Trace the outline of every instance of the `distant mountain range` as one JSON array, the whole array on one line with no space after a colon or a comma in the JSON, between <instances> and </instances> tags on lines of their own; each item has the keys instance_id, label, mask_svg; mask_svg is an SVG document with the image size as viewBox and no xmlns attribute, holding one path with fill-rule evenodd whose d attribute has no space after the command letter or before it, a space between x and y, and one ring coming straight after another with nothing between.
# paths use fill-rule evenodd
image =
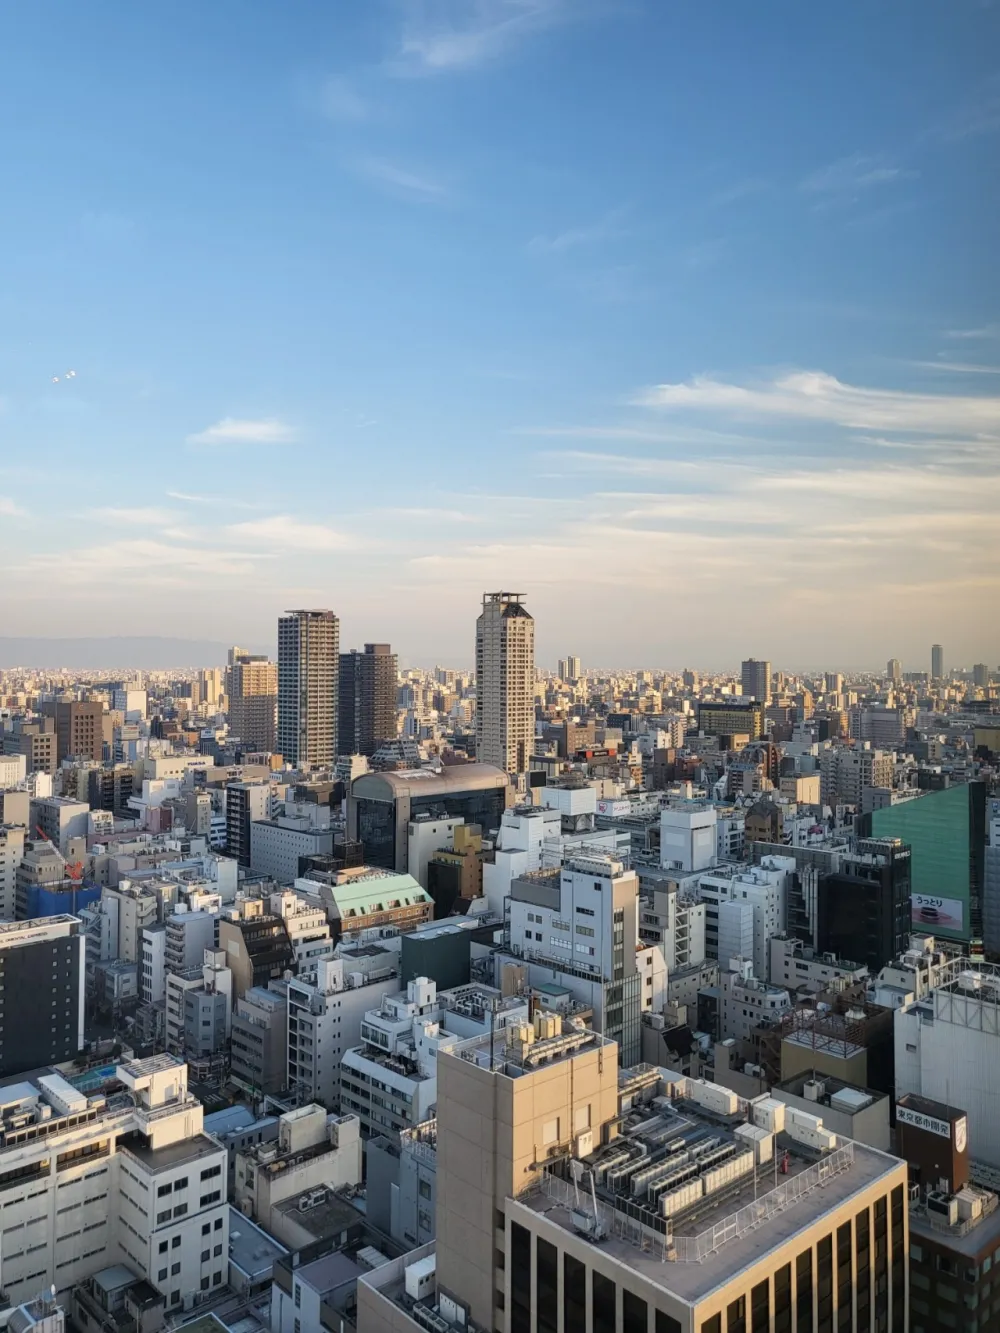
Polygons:
<instances>
[{"instance_id":1,"label":"distant mountain range","mask_svg":"<svg viewBox=\"0 0 1000 1333\"><path fill-rule=\"evenodd\" d=\"M119 636L56 638L0 636L0 668L21 667L52 669L63 667L76 670L103 669L136 669L161 670L225 665L229 644L213 641L151 636ZM262 648L244 644L250 651L273 652L273 647Z\"/></svg>"}]
</instances>

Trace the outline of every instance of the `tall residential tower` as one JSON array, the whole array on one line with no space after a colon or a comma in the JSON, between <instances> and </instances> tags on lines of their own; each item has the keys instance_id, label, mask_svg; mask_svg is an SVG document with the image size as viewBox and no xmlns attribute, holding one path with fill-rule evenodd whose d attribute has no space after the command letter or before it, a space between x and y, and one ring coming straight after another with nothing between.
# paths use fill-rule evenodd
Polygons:
<instances>
[{"instance_id":1,"label":"tall residential tower","mask_svg":"<svg viewBox=\"0 0 1000 1333\"><path fill-rule=\"evenodd\" d=\"M276 750L276 717L278 686L277 666L265 656L247 654L234 649L235 656L227 671L230 730L249 749L269 752Z\"/></svg>"},{"instance_id":2,"label":"tall residential tower","mask_svg":"<svg viewBox=\"0 0 1000 1333\"><path fill-rule=\"evenodd\" d=\"M337 757L339 651L339 619L330 610L295 610L278 619L278 749L284 758L300 768L315 768L331 765Z\"/></svg>"},{"instance_id":3,"label":"tall residential tower","mask_svg":"<svg viewBox=\"0 0 1000 1333\"><path fill-rule=\"evenodd\" d=\"M534 621L522 602L522 594L508 592L484 593L481 613L476 622L476 674L477 680L476 755L479 762L493 765L510 773L524 773L532 750L535 728L534 705Z\"/></svg>"},{"instance_id":4,"label":"tall residential tower","mask_svg":"<svg viewBox=\"0 0 1000 1333\"><path fill-rule=\"evenodd\" d=\"M750 658L742 662L741 671L742 692L743 696L768 704L770 700L771 666L769 661Z\"/></svg>"},{"instance_id":5,"label":"tall residential tower","mask_svg":"<svg viewBox=\"0 0 1000 1333\"><path fill-rule=\"evenodd\" d=\"M356 650L340 654L339 665L339 748L342 754L372 755L384 741L396 738L397 656L391 652L390 644L365 644L363 653Z\"/></svg>"}]
</instances>

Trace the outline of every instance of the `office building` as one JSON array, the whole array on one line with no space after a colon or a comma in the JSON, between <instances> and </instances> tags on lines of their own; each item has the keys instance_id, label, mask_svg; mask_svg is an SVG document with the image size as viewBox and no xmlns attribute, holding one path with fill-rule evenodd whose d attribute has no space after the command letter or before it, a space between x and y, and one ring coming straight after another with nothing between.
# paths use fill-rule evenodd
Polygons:
<instances>
[{"instance_id":1,"label":"office building","mask_svg":"<svg viewBox=\"0 0 1000 1333\"><path fill-rule=\"evenodd\" d=\"M24 854L25 838L25 827L0 824L0 920L11 921L16 917L16 872Z\"/></svg>"},{"instance_id":2,"label":"office building","mask_svg":"<svg viewBox=\"0 0 1000 1333\"><path fill-rule=\"evenodd\" d=\"M667 807L660 815L660 863L663 868L686 874L709 868L715 862L717 850L717 809L712 806L692 805Z\"/></svg>"},{"instance_id":3,"label":"office building","mask_svg":"<svg viewBox=\"0 0 1000 1333\"><path fill-rule=\"evenodd\" d=\"M838 1138L852 1140L887 1153L892 1150L889 1116L892 1099L889 1094L875 1089L855 1086L831 1076L808 1070L776 1084L770 1090L771 1097L805 1113L821 1116L825 1128L837 1134Z\"/></svg>"},{"instance_id":4,"label":"office building","mask_svg":"<svg viewBox=\"0 0 1000 1333\"><path fill-rule=\"evenodd\" d=\"M72 1060L83 1047L84 1027L85 941L80 920L66 914L39 920L0 922L0 1076L14 1075L46 1065Z\"/></svg>"},{"instance_id":5,"label":"office building","mask_svg":"<svg viewBox=\"0 0 1000 1333\"><path fill-rule=\"evenodd\" d=\"M227 670L227 691L229 703L229 721L230 733L241 741L244 749L262 752L274 752L277 747L276 734L278 695L278 666L265 656L237 653Z\"/></svg>"},{"instance_id":6,"label":"office building","mask_svg":"<svg viewBox=\"0 0 1000 1333\"><path fill-rule=\"evenodd\" d=\"M288 1003L283 986L279 983L278 988L252 987L237 1000L231 1026L231 1081L253 1098L279 1094L287 1088L287 1049Z\"/></svg>"},{"instance_id":7,"label":"office building","mask_svg":"<svg viewBox=\"0 0 1000 1333\"><path fill-rule=\"evenodd\" d=\"M28 722L22 721L11 737L6 738L4 744L7 752L24 755L27 774L38 773L54 774L58 769L57 744L54 718L42 717Z\"/></svg>"},{"instance_id":8,"label":"office building","mask_svg":"<svg viewBox=\"0 0 1000 1333\"><path fill-rule=\"evenodd\" d=\"M1000 1024L996 1023L1000 1002L1000 969L977 960L957 959L940 969L937 984L921 998L898 1007L894 1014L895 1076L897 1099L908 1093L947 1103L959 1090L969 1118L969 1151L972 1158L1000 1169L1000 1121L995 1110L1000 1102Z\"/></svg>"},{"instance_id":9,"label":"office building","mask_svg":"<svg viewBox=\"0 0 1000 1333\"><path fill-rule=\"evenodd\" d=\"M990 683L990 672L987 663L978 663L973 665L972 674L974 688L984 689L988 687Z\"/></svg>"},{"instance_id":10,"label":"office building","mask_svg":"<svg viewBox=\"0 0 1000 1333\"><path fill-rule=\"evenodd\" d=\"M644 1333L730 1333L753 1330L906 1328L908 1230L905 1163L862 1144L838 1139L817 1116L766 1098L749 1103L727 1089L646 1066L619 1072L616 1047L583 1027L563 1026L550 1034L539 1014L536 1028L508 1029L502 1046L485 1036L439 1056L436 1241L358 1280L359 1327L367 1333L410 1333L419 1328L475 1327L487 1330L640 1330Z\"/></svg>"},{"instance_id":11,"label":"office building","mask_svg":"<svg viewBox=\"0 0 1000 1333\"><path fill-rule=\"evenodd\" d=\"M851 740L887 749L901 749L905 743L907 730L907 709L870 706L856 706L848 711L848 727Z\"/></svg>"},{"instance_id":12,"label":"office building","mask_svg":"<svg viewBox=\"0 0 1000 1333\"><path fill-rule=\"evenodd\" d=\"M267 820L271 817L272 789L269 782L233 782L226 785L227 854L245 867L250 867L252 862L251 828L254 821Z\"/></svg>"},{"instance_id":13,"label":"office building","mask_svg":"<svg viewBox=\"0 0 1000 1333\"><path fill-rule=\"evenodd\" d=\"M894 758L892 754L863 743L856 748L832 746L822 750L819 756L822 803L832 806L850 805L860 809L865 791L871 788L892 789L894 777Z\"/></svg>"},{"instance_id":14,"label":"office building","mask_svg":"<svg viewBox=\"0 0 1000 1333\"><path fill-rule=\"evenodd\" d=\"M339 671L339 718L338 747L341 754L373 755L384 742L396 739L397 658L388 644L367 643L361 653L356 650L340 654Z\"/></svg>"},{"instance_id":15,"label":"office building","mask_svg":"<svg viewBox=\"0 0 1000 1333\"><path fill-rule=\"evenodd\" d=\"M643 944L639 936L638 876L609 854L583 852L568 855L562 867L525 873L512 880L508 915L510 956L526 964L529 984L557 983L577 1003L592 1010L595 1027L619 1046L631 1064L639 1059L641 1013L663 1008L666 964L661 949Z\"/></svg>"},{"instance_id":16,"label":"office building","mask_svg":"<svg viewBox=\"0 0 1000 1333\"><path fill-rule=\"evenodd\" d=\"M751 741L763 739L765 731L765 703L738 699L730 701L707 701L698 703L698 727L704 734L721 736L746 735Z\"/></svg>"},{"instance_id":17,"label":"office building","mask_svg":"<svg viewBox=\"0 0 1000 1333\"><path fill-rule=\"evenodd\" d=\"M301 769L328 767L335 762L338 752L339 619L330 610L297 610L278 619L278 749L286 761Z\"/></svg>"},{"instance_id":18,"label":"office building","mask_svg":"<svg viewBox=\"0 0 1000 1333\"><path fill-rule=\"evenodd\" d=\"M53 718L55 724L57 765L70 757L90 759L100 763L103 758L103 724L104 706L101 702L54 701L40 705L41 710L45 715Z\"/></svg>"},{"instance_id":19,"label":"office building","mask_svg":"<svg viewBox=\"0 0 1000 1333\"><path fill-rule=\"evenodd\" d=\"M824 675L824 689L826 694L834 694L839 695L843 693L844 689L844 677L842 673L836 672L826 672Z\"/></svg>"},{"instance_id":20,"label":"office building","mask_svg":"<svg viewBox=\"0 0 1000 1333\"><path fill-rule=\"evenodd\" d=\"M766 705L770 702L771 688L771 665L769 661L750 658L742 662L741 673L742 694L744 698L760 701Z\"/></svg>"},{"instance_id":21,"label":"office building","mask_svg":"<svg viewBox=\"0 0 1000 1333\"><path fill-rule=\"evenodd\" d=\"M33 832L53 843L64 857L68 854L70 839L82 839L84 848L88 830L89 804L60 795L31 800L30 817Z\"/></svg>"},{"instance_id":22,"label":"office building","mask_svg":"<svg viewBox=\"0 0 1000 1333\"><path fill-rule=\"evenodd\" d=\"M348 838L362 842L366 864L400 872L408 871L409 825L424 815L432 819L460 819L479 826L485 838L497 829L514 791L503 768L479 762L446 766L438 770L415 769L364 774L353 781L348 802Z\"/></svg>"},{"instance_id":23,"label":"office building","mask_svg":"<svg viewBox=\"0 0 1000 1333\"><path fill-rule=\"evenodd\" d=\"M281 916L268 911L265 903L260 900L246 900L237 907L227 909L218 921L218 945L226 954L234 979L233 996L241 998L253 987L266 986L269 981L280 979L286 971L295 971L295 956L285 923Z\"/></svg>"},{"instance_id":24,"label":"office building","mask_svg":"<svg viewBox=\"0 0 1000 1333\"><path fill-rule=\"evenodd\" d=\"M279 814L272 818L254 818L250 824L250 849L249 864L254 873L284 885L293 883L313 859L331 856L334 849L334 832L330 825L329 808L315 804L307 806L303 804L296 808L303 813Z\"/></svg>"},{"instance_id":25,"label":"office building","mask_svg":"<svg viewBox=\"0 0 1000 1333\"><path fill-rule=\"evenodd\" d=\"M986 846L986 784L978 780L927 793L908 801L873 811L859 820L859 831L866 837L901 840L911 849L911 905L913 928L926 931L947 940L967 942L972 953L981 951L984 929L984 906Z\"/></svg>"},{"instance_id":26,"label":"office building","mask_svg":"<svg viewBox=\"0 0 1000 1333\"><path fill-rule=\"evenodd\" d=\"M279 1116L277 1140L247 1146L236 1154L234 1206L268 1230L273 1229L272 1212L279 1204L307 1190L322 1188L336 1189L360 1183L362 1176L362 1150L359 1121L354 1115L333 1116L321 1105L305 1104Z\"/></svg>"},{"instance_id":27,"label":"office building","mask_svg":"<svg viewBox=\"0 0 1000 1333\"><path fill-rule=\"evenodd\" d=\"M90 809L122 814L129 810L130 798L141 791L141 783L136 790L134 767L130 764L114 763L90 771L87 776L87 799Z\"/></svg>"},{"instance_id":28,"label":"office building","mask_svg":"<svg viewBox=\"0 0 1000 1333\"><path fill-rule=\"evenodd\" d=\"M582 669L580 656L569 654L565 660L566 670L566 679L570 681L576 681L580 679L582 675Z\"/></svg>"},{"instance_id":29,"label":"office building","mask_svg":"<svg viewBox=\"0 0 1000 1333\"><path fill-rule=\"evenodd\" d=\"M504 997L494 988L471 984L439 993L434 981L422 976L409 981L405 992L384 996L378 1008L366 1012L361 1025L361 1044L343 1054L340 1072L340 1109L358 1116L365 1134L387 1134L394 1138L428 1119L437 1101L437 1065L439 1054L472 1036L493 1032L499 1041L506 1025L528 1021L528 1001L515 996Z\"/></svg>"},{"instance_id":30,"label":"office building","mask_svg":"<svg viewBox=\"0 0 1000 1333\"><path fill-rule=\"evenodd\" d=\"M403 934L433 919L434 900L409 874L386 871L376 867L358 866L332 871L311 871L296 883L297 890L314 895L326 912L334 941L362 936L371 931L390 935Z\"/></svg>"},{"instance_id":31,"label":"office building","mask_svg":"<svg viewBox=\"0 0 1000 1333\"><path fill-rule=\"evenodd\" d=\"M484 594L481 613L476 623L476 757L480 764L492 765L510 774L525 773L534 746L535 726L534 692L535 684L534 647L534 622L518 593L498 592Z\"/></svg>"},{"instance_id":32,"label":"office building","mask_svg":"<svg viewBox=\"0 0 1000 1333\"><path fill-rule=\"evenodd\" d=\"M906 950L911 930L911 849L898 839L860 839L854 852L841 854L839 870L819 875L816 896L815 931L811 942L820 953L852 958L874 975Z\"/></svg>"},{"instance_id":33,"label":"office building","mask_svg":"<svg viewBox=\"0 0 1000 1333\"><path fill-rule=\"evenodd\" d=\"M931 652L931 679L938 681L943 680L945 675L944 656L943 646L939 644L933 644Z\"/></svg>"},{"instance_id":34,"label":"office building","mask_svg":"<svg viewBox=\"0 0 1000 1333\"><path fill-rule=\"evenodd\" d=\"M902 681L902 665L900 660L896 658L892 658L888 660L886 668L886 675L889 681L894 685L899 685Z\"/></svg>"},{"instance_id":35,"label":"office building","mask_svg":"<svg viewBox=\"0 0 1000 1333\"><path fill-rule=\"evenodd\" d=\"M163 1296L167 1309L178 1311L224 1286L228 1264L228 1206L226 1202L226 1150L202 1132L203 1107L187 1088L187 1068L169 1056L161 1055L119 1066L115 1074L125 1093L91 1099L54 1071L0 1087L3 1133L0 1142L0 1177L4 1182L4 1243L0 1257L0 1281L13 1303L52 1287L59 1299L68 1298L72 1288L113 1263L124 1264Z\"/></svg>"}]
</instances>

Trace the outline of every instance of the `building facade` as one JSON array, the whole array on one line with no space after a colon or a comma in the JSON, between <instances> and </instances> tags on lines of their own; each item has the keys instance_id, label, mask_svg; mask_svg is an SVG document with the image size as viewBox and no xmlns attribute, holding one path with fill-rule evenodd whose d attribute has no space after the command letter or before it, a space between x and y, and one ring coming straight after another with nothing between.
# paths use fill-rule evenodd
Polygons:
<instances>
[{"instance_id":1,"label":"building facade","mask_svg":"<svg viewBox=\"0 0 1000 1333\"><path fill-rule=\"evenodd\" d=\"M338 749L339 619L330 610L297 610L278 618L278 750L287 761L303 770L329 766L335 762Z\"/></svg>"},{"instance_id":2,"label":"building facade","mask_svg":"<svg viewBox=\"0 0 1000 1333\"><path fill-rule=\"evenodd\" d=\"M535 715L534 621L516 593L499 592L484 594L481 614L476 621L476 757L480 763L492 765L510 774L526 772L534 745Z\"/></svg>"},{"instance_id":3,"label":"building facade","mask_svg":"<svg viewBox=\"0 0 1000 1333\"><path fill-rule=\"evenodd\" d=\"M397 658L388 644L368 643L360 653L355 650L340 654L339 671L339 751L343 754L371 755L385 742L396 738Z\"/></svg>"}]
</instances>

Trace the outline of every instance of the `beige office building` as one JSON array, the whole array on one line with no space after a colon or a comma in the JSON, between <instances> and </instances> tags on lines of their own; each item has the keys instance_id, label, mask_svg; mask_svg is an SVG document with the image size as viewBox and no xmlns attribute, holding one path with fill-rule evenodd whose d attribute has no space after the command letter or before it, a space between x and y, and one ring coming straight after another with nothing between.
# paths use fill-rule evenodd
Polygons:
<instances>
[{"instance_id":1,"label":"beige office building","mask_svg":"<svg viewBox=\"0 0 1000 1333\"><path fill-rule=\"evenodd\" d=\"M231 733L239 738L249 750L275 752L278 692L278 665L264 656L238 654L228 670L229 719Z\"/></svg>"},{"instance_id":2,"label":"beige office building","mask_svg":"<svg viewBox=\"0 0 1000 1333\"><path fill-rule=\"evenodd\" d=\"M557 1015L537 1014L534 1024L471 1040L438 1058L437 1240L364 1276L358 1283L358 1333L412 1333L416 1329L463 1328L471 1333L809 1333L838 1329L906 1333L908 1289L907 1167L900 1159L832 1134L819 1117L764 1096L750 1103L718 1085L671 1075L649 1064L619 1072L616 1046L586 1028L560 1025Z\"/></svg>"},{"instance_id":3,"label":"beige office building","mask_svg":"<svg viewBox=\"0 0 1000 1333\"><path fill-rule=\"evenodd\" d=\"M484 593L481 613L476 622L476 758L481 763L493 765L510 773L525 773L534 743L535 727L534 691L535 683L534 648L534 622L517 592Z\"/></svg>"}]
</instances>

